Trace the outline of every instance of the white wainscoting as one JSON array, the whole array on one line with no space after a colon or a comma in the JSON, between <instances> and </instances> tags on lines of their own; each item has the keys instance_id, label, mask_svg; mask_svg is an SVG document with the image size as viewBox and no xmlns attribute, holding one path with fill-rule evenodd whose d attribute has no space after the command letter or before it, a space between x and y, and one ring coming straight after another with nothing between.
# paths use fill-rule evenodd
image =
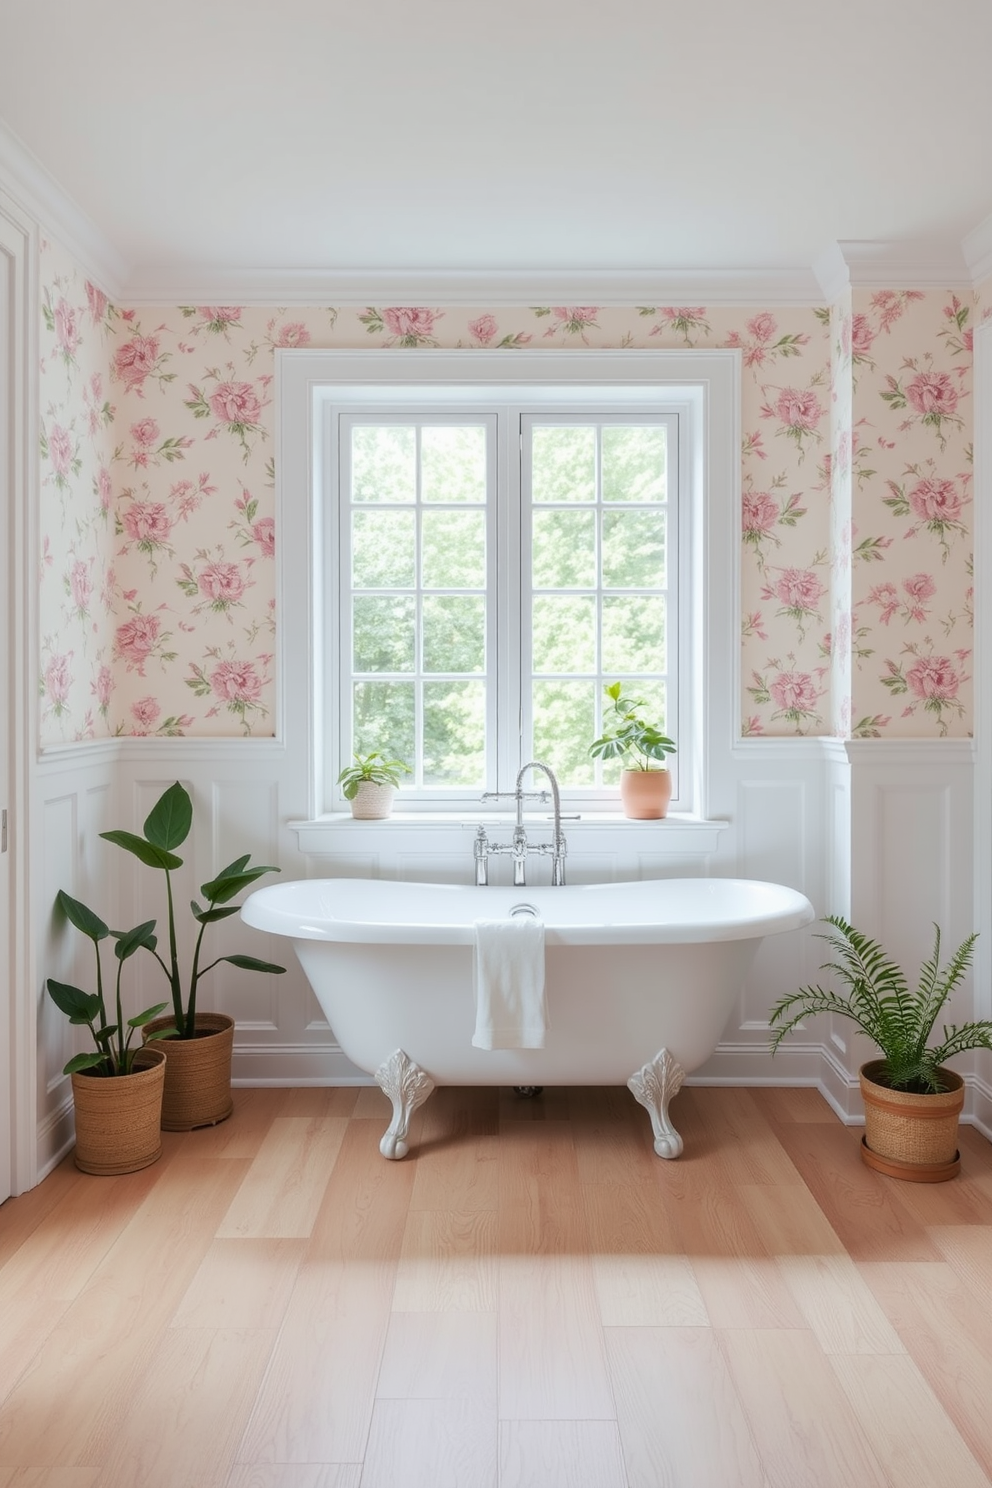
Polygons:
<instances>
[{"instance_id":1,"label":"white wainscoting","mask_svg":"<svg viewBox=\"0 0 992 1488\"><path fill-rule=\"evenodd\" d=\"M708 823L567 822L570 881L615 880L711 873L774 880L805 891L819 915L838 911L884 941L909 971L930 949L930 923L938 919L951 948L974 926L972 835L973 749L968 741L843 744L827 741L754 741L739 745L710 795ZM43 994L44 977L88 977L92 959L79 935L53 930L52 905L59 887L83 899L110 921L165 920L162 878L98 837L111 826L137 830L163 788L180 778L195 799L194 827L175 886L178 917L188 951L192 921L185 907L203 882L241 852L281 868L284 879L324 876L396 877L471 882L473 824L418 820L360 824L344 819L307 825L309 785L299 757L276 741L133 741L69 747L45 754L37 770L39 837L34 890L37 956L38 1096L36 1141L39 1177L63 1154L72 1141L70 1091L60 1069L71 1051L70 1030ZM233 918L209 931L213 955L242 951L287 965L286 976L258 976L219 966L201 990L201 1004L236 1018L234 1076L239 1085L367 1082L342 1054L285 940L262 935ZM768 1050L767 1010L782 993L818 978L824 950L811 928L764 942L716 1055L693 1078L696 1083L818 1085L845 1121L861 1120L856 1071L866 1054L852 1039L850 1026L812 1026L771 1059ZM160 970L148 958L131 984L133 1002L143 1007L168 995ZM967 1116L989 1131L989 1083L970 1067ZM970 986L952 1015L974 1017L979 994ZM507 864L497 859L493 879Z\"/></svg>"}]
</instances>

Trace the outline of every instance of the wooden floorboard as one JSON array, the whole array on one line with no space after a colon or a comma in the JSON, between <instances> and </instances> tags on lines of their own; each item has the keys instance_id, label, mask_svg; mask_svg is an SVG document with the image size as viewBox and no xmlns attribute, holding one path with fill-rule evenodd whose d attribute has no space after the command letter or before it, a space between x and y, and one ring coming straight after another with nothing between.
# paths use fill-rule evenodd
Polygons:
<instances>
[{"instance_id":1,"label":"wooden floorboard","mask_svg":"<svg viewBox=\"0 0 992 1488\"><path fill-rule=\"evenodd\" d=\"M950 1183L922 1186L883 1178L861 1162L858 1140L814 1090L684 1089L672 1107L686 1150L676 1163L655 1158L648 1119L626 1090L551 1089L531 1100L507 1090L440 1089L413 1117L409 1158L390 1164L377 1150L391 1107L378 1088L238 1090L232 1119L205 1132L165 1134L163 1160L139 1175L87 1178L67 1160L37 1189L0 1207L0 1488L690 1488L924 1488L946 1478L965 1488L992 1488L992 1147L976 1130L961 1130L962 1174Z\"/></svg>"}]
</instances>

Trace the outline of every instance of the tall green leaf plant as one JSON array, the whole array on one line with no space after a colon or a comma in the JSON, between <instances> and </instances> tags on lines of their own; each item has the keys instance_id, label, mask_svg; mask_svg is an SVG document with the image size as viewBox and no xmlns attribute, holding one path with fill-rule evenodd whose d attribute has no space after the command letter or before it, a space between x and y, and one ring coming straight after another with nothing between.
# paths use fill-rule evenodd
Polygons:
<instances>
[{"instance_id":1,"label":"tall green leaf plant","mask_svg":"<svg viewBox=\"0 0 992 1488\"><path fill-rule=\"evenodd\" d=\"M250 864L250 853L236 859L199 888L207 903L203 907L195 900L190 901L190 909L199 929L188 974L184 976L178 950L174 897L171 874L184 863L174 850L185 842L193 822L193 806L189 794L178 781L162 793L143 825L143 836L115 829L99 835L135 856L141 863L164 872L168 915L168 961L160 955L154 943L144 945L158 961L169 982L176 1036L182 1039L194 1038L198 985L205 974L222 961L244 970L276 974L284 973L285 967L240 954L217 957L206 966L200 964L202 944L206 927L238 913L239 907L229 903L239 892L267 873L281 871L277 868Z\"/></svg>"},{"instance_id":2,"label":"tall green leaf plant","mask_svg":"<svg viewBox=\"0 0 992 1488\"><path fill-rule=\"evenodd\" d=\"M940 960L941 934L936 924L933 953L922 965L916 987L910 987L903 972L880 945L838 915L824 918L834 931L819 935L832 946L836 958L820 967L835 974L840 990L806 987L779 999L768 1018L775 1030L770 1043L773 1054L786 1036L806 1018L823 1012L851 1019L878 1048L885 1065L876 1080L892 1089L920 1094L944 1091L940 1068L952 1057L977 1047L992 1049L992 1022L985 1020L943 1026L940 1040L932 1043L933 1032L938 1016L970 965L976 934L970 935L943 967Z\"/></svg>"}]
</instances>

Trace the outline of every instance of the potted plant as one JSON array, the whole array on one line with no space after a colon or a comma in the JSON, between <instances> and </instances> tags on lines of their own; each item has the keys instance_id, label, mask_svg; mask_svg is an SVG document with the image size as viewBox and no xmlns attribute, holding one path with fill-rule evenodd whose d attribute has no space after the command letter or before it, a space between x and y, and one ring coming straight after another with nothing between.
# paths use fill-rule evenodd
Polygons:
<instances>
[{"instance_id":1,"label":"potted plant","mask_svg":"<svg viewBox=\"0 0 992 1488\"><path fill-rule=\"evenodd\" d=\"M402 761L389 759L378 752L374 751L364 756L354 753L355 763L344 768L338 776L338 784L342 785L345 798L351 803L352 816L356 819L374 820L387 818L390 814L396 789L400 783L400 772L410 773L410 767Z\"/></svg>"},{"instance_id":2,"label":"potted plant","mask_svg":"<svg viewBox=\"0 0 992 1488\"><path fill-rule=\"evenodd\" d=\"M56 903L63 916L93 943L96 962L96 993L48 978L47 993L72 1024L89 1027L95 1048L72 1057L62 1070L72 1081L76 1132L75 1165L86 1173L105 1175L128 1173L151 1165L161 1154L161 1123L165 1054L147 1043L131 1048L135 1032L148 1026L167 1004L161 1003L125 1020L121 985L124 964L141 948L155 951L155 921L146 922L129 931L113 931L87 907L60 890ZM108 1020L100 945L108 936L114 938L117 967L113 1024ZM165 1028L153 1036L162 1040L171 1036Z\"/></svg>"},{"instance_id":3,"label":"potted plant","mask_svg":"<svg viewBox=\"0 0 992 1488\"><path fill-rule=\"evenodd\" d=\"M672 778L664 762L666 756L677 751L675 743L641 716L639 712L645 705L642 701L623 696L622 684L617 682L605 687L606 696L612 701L612 715L603 735L594 741L589 751L594 758L621 759L623 763L620 787L624 813L630 819L657 819L665 817L672 794Z\"/></svg>"},{"instance_id":4,"label":"potted plant","mask_svg":"<svg viewBox=\"0 0 992 1488\"><path fill-rule=\"evenodd\" d=\"M193 809L189 794L178 781L163 793L144 823L142 836L116 829L99 835L137 857L144 865L164 871L168 919L168 961L161 956L153 943L143 943L160 965L168 981L172 1000L172 1014L144 1025L144 1037L160 1037L164 1031L172 1034L172 1058L166 1067L161 1126L167 1130L187 1130L225 1120L232 1112L231 1079L234 1021L226 1015L199 1011L197 1004L199 982L215 966L224 961L244 970L281 974L286 968L242 954L219 956L204 967L200 959L206 927L239 912L230 902L241 890L276 868L250 865L249 853L237 858L201 887L205 907L194 900L189 905L198 930L188 971L184 974L179 954L171 873L184 864L174 850L186 840L192 825Z\"/></svg>"},{"instance_id":5,"label":"potted plant","mask_svg":"<svg viewBox=\"0 0 992 1488\"><path fill-rule=\"evenodd\" d=\"M808 1017L824 1012L849 1018L876 1045L882 1056L863 1065L859 1073L867 1123L861 1151L866 1164L892 1177L929 1182L948 1180L958 1171L957 1128L964 1097L964 1081L945 1065L947 1060L967 1050L992 1047L992 1022L985 1020L943 1027L940 1041L932 1041L934 1025L942 1009L969 967L976 935L968 936L943 968L940 963L940 930L936 924L933 954L923 963L915 989L910 987L901 969L887 956L882 947L838 916L827 916L834 932L822 934L837 955L822 968L834 972L842 987L837 991L810 986L780 998L770 1013L770 1025L778 1025L770 1043L773 1054L791 1030Z\"/></svg>"}]
</instances>

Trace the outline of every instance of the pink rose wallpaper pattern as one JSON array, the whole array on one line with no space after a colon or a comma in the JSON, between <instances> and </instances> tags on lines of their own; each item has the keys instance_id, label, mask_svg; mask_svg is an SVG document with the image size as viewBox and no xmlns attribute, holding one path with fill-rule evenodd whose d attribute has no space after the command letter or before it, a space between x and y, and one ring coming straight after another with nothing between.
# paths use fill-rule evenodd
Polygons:
<instances>
[{"instance_id":1,"label":"pink rose wallpaper pattern","mask_svg":"<svg viewBox=\"0 0 992 1488\"><path fill-rule=\"evenodd\" d=\"M47 743L112 735L271 736L275 687L274 350L278 347L444 346L737 347L742 358L741 707L745 735L831 734L927 736L967 733L970 721L970 344L972 307L951 296L887 291L834 308L534 307L509 310L412 307L114 307L54 244L43 249L41 657L42 740Z\"/></svg>"}]
</instances>

